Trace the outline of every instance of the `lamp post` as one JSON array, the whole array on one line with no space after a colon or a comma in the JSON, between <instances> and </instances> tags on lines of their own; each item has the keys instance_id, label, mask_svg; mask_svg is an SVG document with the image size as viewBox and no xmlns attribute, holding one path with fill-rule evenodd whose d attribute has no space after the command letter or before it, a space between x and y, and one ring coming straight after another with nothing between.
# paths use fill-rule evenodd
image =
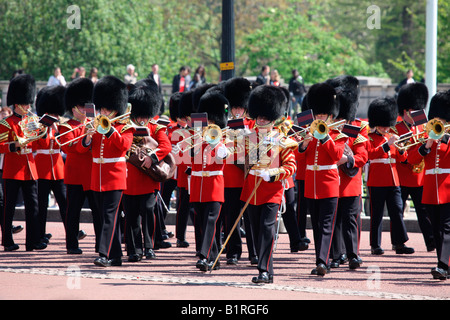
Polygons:
<instances>
[{"instance_id":1,"label":"lamp post","mask_svg":"<svg viewBox=\"0 0 450 320\"><path fill-rule=\"evenodd\" d=\"M235 57L235 44L234 37L235 39L234 18L234 0L222 0L222 37L221 60L220 68L221 74L221 80L227 80L234 77L235 71L234 67Z\"/></svg>"}]
</instances>

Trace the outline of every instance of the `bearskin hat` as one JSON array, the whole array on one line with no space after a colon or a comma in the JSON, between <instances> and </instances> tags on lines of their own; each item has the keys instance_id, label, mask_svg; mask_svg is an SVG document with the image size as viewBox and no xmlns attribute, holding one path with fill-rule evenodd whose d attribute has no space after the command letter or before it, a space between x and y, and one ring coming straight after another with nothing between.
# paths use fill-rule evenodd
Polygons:
<instances>
[{"instance_id":1,"label":"bearskin hat","mask_svg":"<svg viewBox=\"0 0 450 320\"><path fill-rule=\"evenodd\" d=\"M179 102L183 93L181 92L175 92L170 96L169 103L169 115L171 120L175 122L177 121L178 116Z\"/></svg>"},{"instance_id":2,"label":"bearskin hat","mask_svg":"<svg viewBox=\"0 0 450 320\"><path fill-rule=\"evenodd\" d=\"M371 102L368 108L368 115L369 125L372 129L378 126L387 127L394 126L396 123L398 112L396 101L394 97L388 96L384 98L377 98Z\"/></svg>"},{"instance_id":3,"label":"bearskin hat","mask_svg":"<svg viewBox=\"0 0 450 320\"><path fill-rule=\"evenodd\" d=\"M117 112L116 117L124 114L127 108L128 98L128 90L126 84L116 77L114 76L106 76L98 80L94 87L93 92L93 102L97 110L104 108L108 110Z\"/></svg>"},{"instance_id":4,"label":"bearskin hat","mask_svg":"<svg viewBox=\"0 0 450 320\"><path fill-rule=\"evenodd\" d=\"M144 85L140 85L132 88L129 92L128 101L131 105L131 118L143 117L148 118L152 118L157 115L160 109L161 103L161 98L158 90L150 86Z\"/></svg>"},{"instance_id":5,"label":"bearskin hat","mask_svg":"<svg viewBox=\"0 0 450 320\"><path fill-rule=\"evenodd\" d=\"M194 109L192 95L193 97L193 91L186 91L188 92L183 92L179 102L178 105L178 116L179 118L183 118L190 117L191 113L195 112Z\"/></svg>"},{"instance_id":6,"label":"bearskin hat","mask_svg":"<svg viewBox=\"0 0 450 320\"><path fill-rule=\"evenodd\" d=\"M446 90L448 91L437 92L433 97L430 102L429 112L428 115L428 119L432 119L437 117L440 118L444 119L448 122L450 122L450 90Z\"/></svg>"},{"instance_id":7,"label":"bearskin hat","mask_svg":"<svg viewBox=\"0 0 450 320\"><path fill-rule=\"evenodd\" d=\"M312 109L314 114L326 114L331 115L335 118L339 115L339 102L337 98L337 94L335 89L330 85L326 83L318 83L311 86L306 97L309 108Z\"/></svg>"},{"instance_id":8,"label":"bearskin hat","mask_svg":"<svg viewBox=\"0 0 450 320\"><path fill-rule=\"evenodd\" d=\"M248 101L252 88L250 81L245 78L241 77L237 77L229 79L225 82L224 87L224 93L226 97L230 104L229 108L237 107L241 107L247 110L248 108Z\"/></svg>"},{"instance_id":9,"label":"bearskin hat","mask_svg":"<svg viewBox=\"0 0 450 320\"><path fill-rule=\"evenodd\" d=\"M198 105L201 97L205 94L207 90L216 86L216 84L208 83L207 83L199 86L193 90L192 98L193 102L193 112L197 112L198 110Z\"/></svg>"},{"instance_id":10,"label":"bearskin hat","mask_svg":"<svg viewBox=\"0 0 450 320\"><path fill-rule=\"evenodd\" d=\"M36 112L39 117L45 114L55 114L61 116L65 114L64 98L66 89L64 86L59 85L57 86L51 86L45 87L38 92L36 100Z\"/></svg>"},{"instance_id":11,"label":"bearskin hat","mask_svg":"<svg viewBox=\"0 0 450 320\"><path fill-rule=\"evenodd\" d=\"M206 112L208 115L208 120L219 126L221 128L225 128L227 124L227 118L226 111L229 103L225 96L217 91L211 91L206 93L200 98L198 112L203 113L201 112Z\"/></svg>"},{"instance_id":12,"label":"bearskin hat","mask_svg":"<svg viewBox=\"0 0 450 320\"><path fill-rule=\"evenodd\" d=\"M7 106L20 105L28 105L28 104L32 105L35 99L36 93L36 83L34 77L28 74L21 74L11 79L8 89L7 96Z\"/></svg>"},{"instance_id":13,"label":"bearskin hat","mask_svg":"<svg viewBox=\"0 0 450 320\"><path fill-rule=\"evenodd\" d=\"M330 85L335 88L339 102L339 112L336 118L343 119L352 121L355 119L357 111L359 104L360 90L359 81L356 77L347 75L342 75L335 78L327 80L326 83Z\"/></svg>"},{"instance_id":14,"label":"bearskin hat","mask_svg":"<svg viewBox=\"0 0 450 320\"><path fill-rule=\"evenodd\" d=\"M94 84L90 79L86 78L77 78L69 83L66 89L64 99L64 103L66 112L72 116L73 116L72 109L77 106L83 106L87 103L92 103L92 96L93 92Z\"/></svg>"},{"instance_id":15,"label":"bearskin hat","mask_svg":"<svg viewBox=\"0 0 450 320\"><path fill-rule=\"evenodd\" d=\"M285 95L282 90L278 87L270 85L261 85L253 89L250 95L248 103L248 111L251 118L255 119L259 116L265 117L268 121L274 121L278 119L284 115L285 107L286 103L286 99Z\"/></svg>"},{"instance_id":16,"label":"bearskin hat","mask_svg":"<svg viewBox=\"0 0 450 320\"><path fill-rule=\"evenodd\" d=\"M410 84L403 85L399 91L397 99L398 111L399 115L403 115L404 110L414 109L412 110L424 110L428 102L428 96L429 98L428 90L425 84L421 83L410 83Z\"/></svg>"}]
</instances>

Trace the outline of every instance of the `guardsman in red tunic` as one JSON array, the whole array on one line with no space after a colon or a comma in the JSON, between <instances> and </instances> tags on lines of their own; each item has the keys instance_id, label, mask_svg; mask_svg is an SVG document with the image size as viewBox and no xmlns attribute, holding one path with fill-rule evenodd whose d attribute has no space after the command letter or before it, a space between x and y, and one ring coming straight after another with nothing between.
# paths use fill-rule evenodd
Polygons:
<instances>
[{"instance_id":1,"label":"guardsman in red tunic","mask_svg":"<svg viewBox=\"0 0 450 320\"><path fill-rule=\"evenodd\" d=\"M399 177L403 204L403 209L405 210L407 199L410 195L413 202L419 226L423 236L428 251L433 251L435 247L431 222L427 214L425 206L421 201L422 198L424 173L423 168L423 162L413 166L406 161L397 164L397 168ZM428 102L428 90L425 84L417 82L405 85L400 89L397 99L399 114L403 119L395 125L395 134L399 136L410 132L415 135L423 130L423 125L415 126L414 121L411 116L411 111L424 110ZM414 137L410 139L409 143L413 143L418 140Z\"/></svg>"},{"instance_id":2,"label":"guardsman in red tunic","mask_svg":"<svg viewBox=\"0 0 450 320\"><path fill-rule=\"evenodd\" d=\"M122 254L119 221L119 208L123 193L127 188L127 167L125 155L130 148L133 141L134 127L126 124L127 120L123 118L111 123L109 130L100 126L88 130L88 134L82 141L84 147L92 150L91 186L98 207L103 217L103 223L99 246L99 257L95 259L94 264L105 267L112 266L118 266L122 264L121 258ZM127 86L120 80L113 76L105 76L95 84L93 92L93 101L96 109L100 110L100 114L111 119L124 115L126 111L128 102L128 93Z\"/></svg>"},{"instance_id":3,"label":"guardsman in red tunic","mask_svg":"<svg viewBox=\"0 0 450 320\"><path fill-rule=\"evenodd\" d=\"M95 246L95 251L98 252L99 239L102 223L102 218L97 208L90 185L92 160L92 152L88 149L82 147L80 136L85 133L85 125L87 122L85 106L87 104L92 103L93 82L87 78L79 78L72 81L67 87L64 100L66 112L70 117L68 121L59 125L59 130L60 136L56 137L61 145L61 150L66 154L66 158L64 166L64 182L66 186L66 198L67 208L65 216L66 240L66 249L68 254L81 254L82 250L80 249L78 240L83 239L79 235L85 236L86 232L79 230L80 214L87 197L92 214L96 239Z\"/></svg>"},{"instance_id":4,"label":"guardsman in red tunic","mask_svg":"<svg viewBox=\"0 0 450 320\"><path fill-rule=\"evenodd\" d=\"M34 78L30 75L24 74L16 77L12 79L9 85L7 97L7 104L13 108L13 114L6 118L0 121L0 152L4 154L3 174L4 186L4 207L3 218L1 222L2 232L2 244L7 252L19 249L18 245L14 243L12 232L12 225L18 193L21 188L25 204L26 236L25 245L27 251L44 249L48 246L40 239L38 212L37 185L36 180L38 177L35 162L31 148L31 144L26 142L20 143L18 140L25 138L22 127L20 126L27 117L30 111L36 95L36 87Z\"/></svg>"},{"instance_id":5,"label":"guardsman in red tunic","mask_svg":"<svg viewBox=\"0 0 450 320\"><path fill-rule=\"evenodd\" d=\"M194 109L192 95L194 91L188 91L183 93L182 93L177 105L178 107L176 112L177 128L172 132L171 139L171 143L174 145L172 151L174 154L177 161L177 180L178 196L176 224L176 230L177 246L182 247L188 247L189 245L185 238L187 225L189 217L190 215L194 225L196 224L194 211L189 201L189 188L191 165L191 159L188 152L184 153L179 151L180 149L177 144L185 139L190 140L191 135L191 131L188 125L191 114ZM199 252L199 235L197 232L198 228L196 226L195 229L196 251Z\"/></svg>"},{"instance_id":6,"label":"guardsman in red tunic","mask_svg":"<svg viewBox=\"0 0 450 320\"><path fill-rule=\"evenodd\" d=\"M282 181L292 176L296 169L295 159L292 148L298 144L294 142L288 147L282 147L280 143L284 136L280 131L273 129L276 121L282 117L285 111L287 99L282 89L278 87L267 85L261 85L252 90L248 105L250 117L255 120L254 134L249 137L248 153L250 169L245 179L240 199L248 204L248 210L258 257L258 266L259 275L251 279L253 283L272 283L274 274L273 263L273 249L275 241L275 227L278 211L284 195L284 186ZM285 138L284 142L291 141Z\"/></svg>"},{"instance_id":7,"label":"guardsman in red tunic","mask_svg":"<svg viewBox=\"0 0 450 320\"><path fill-rule=\"evenodd\" d=\"M361 217L362 172L361 168L367 163L368 157L367 148L368 138L368 133L367 129L368 123L355 119L358 106L360 93L359 82L355 77L344 75L326 81L335 88L339 101L339 113L336 119L338 121L345 119L346 123L354 126L354 133L348 134L349 138L346 143L344 155L338 163L340 181L339 188L339 197L335 228L333 236L332 247L330 255L332 259L330 267L339 267L340 264L348 260L350 269L355 269L361 266L362 261L359 255L359 248L361 228Z\"/></svg>"},{"instance_id":8,"label":"guardsman in red tunic","mask_svg":"<svg viewBox=\"0 0 450 320\"><path fill-rule=\"evenodd\" d=\"M195 266L202 271L206 271L211 270L212 265L218 254L218 245L216 241L216 225L224 199L224 182L223 171L225 159L228 155L227 149L222 142L222 134L216 136L212 134L208 135L208 129L204 133L201 144L187 151L191 153L192 156L190 188L190 201L195 211L196 221L196 227L201 229L198 230L200 243L197 244L199 249L199 259ZM224 95L216 91L203 94L199 101L198 112L208 112L208 125L213 125L217 126L221 129L225 128L227 122L226 113L226 109L228 102ZM220 263L216 263L215 269L220 268ZM216 129L209 129L212 133Z\"/></svg>"},{"instance_id":9,"label":"guardsman in red tunic","mask_svg":"<svg viewBox=\"0 0 450 320\"><path fill-rule=\"evenodd\" d=\"M311 273L322 277L329 271L329 258L336 216L339 193L339 175L337 163L342 157L348 136L337 130L329 128L328 133L313 129L319 119L329 125L339 113L336 90L330 85L325 83L317 83L310 88L307 95L307 105L313 112L316 120L311 124L311 128L306 137L299 145L299 152L304 152L306 161L305 186L305 196L307 200L313 229L316 257L316 266Z\"/></svg>"},{"instance_id":10,"label":"guardsman in red tunic","mask_svg":"<svg viewBox=\"0 0 450 320\"><path fill-rule=\"evenodd\" d=\"M49 194L52 190L58 204L62 223L65 223L66 203L66 188L64 182L64 161L61 154L59 145L55 142L55 135L57 135L57 125L54 123L48 127L46 136L33 142L33 150L35 153L35 159L38 176L38 190L39 218L41 225L41 238L51 239L51 234L46 234L46 225ZM38 116L49 115L56 119L65 114L64 100L64 96L66 88L63 86L53 86L43 88L38 94L36 104L36 111Z\"/></svg>"},{"instance_id":11,"label":"guardsman in red tunic","mask_svg":"<svg viewBox=\"0 0 450 320\"><path fill-rule=\"evenodd\" d=\"M242 119L245 128L235 130L230 127L227 137L230 142L226 145L236 150L227 159L224 168L224 202L222 208L221 215L223 222L223 230L225 235L229 235L232 228L243 206L243 202L239 199L241 194L244 181L244 172L243 167L245 160L245 148L243 131L251 129L254 124L253 120L247 118L248 106L248 100L252 89L250 81L242 77L235 77L226 81L224 85L224 92L225 96L229 102L228 111L228 116L229 120ZM227 264L232 265L237 265L242 253L241 226L241 221L239 221L227 244L226 249ZM255 264L257 260L257 256L255 251L251 225L247 223L245 227L249 260ZM248 214L244 214L244 219L248 222Z\"/></svg>"},{"instance_id":12,"label":"guardsman in red tunic","mask_svg":"<svg viewBox=\"0 0 450 320\"><path fill-rule=\"evenodd\" d=\"M385 136L389 133L390 128L395 125L398 112L397 105L395 99L391 97L375 99L369 106L368 113L369 125L374 131L369 134L369 141L370 145L369 154L369 161L370 161L367 185L369 189L371 218L370 221L370 239L371 253L375 255L381 255L385 251L381 248L382 222L385 202L387 207L391 223L391 242L397 254L410 254L414 253L414 249L404 245L408 238L407 231L403 219L403 206L401 198L400 184L397 169L397 163L401 162L406 160L407 154L398 150L393 143L400 138L396 135Z\"/></svg>"},{"instance_id":13,"label":"guardsman in red tunic","mask_svg":"<svg viewBox=\"0 0 450 320\"><path fill-rule=\"evenodd\" d=\"M127 165L127 189L125 190L122 202L126 220L126 246L129 262L136 262L141 260L144 254L144 249L147 257L149 256L153 257L153 247L155 239L155 215L156 193L160 188L160 183L155 181L149 176L128 162ZM149 131L149 135L158 142L158 147L150 155L145 157L142 165L147 168L163 159L171 151L171 145L163 127L151 121L160 109L162 98L156 87L149 86L144 81L140 81L130 89L128 102L132 105L130 119L134 125L147 127ZM133 143L138 144L143 137L134 137ZM143 227L141 230L141 221Z\"/></svg>"},{"instance_id":14,"label":"guardsman in red tunic","mask_svg":"<svg viewBox=\"0 0 450 320\"><path fill-rule=\"evenodd\" d=\"M448 279L450 270L450 191L450 138L447 129L441 137L436 136L437 139L428 139L426 143L420 144L409 151L408 157L408 161L413 164L417 164L424 160L424 178L422 202L426 206L429 217L432 223L438 263L431 271L434 279L439 279L443 280ZM428 117L430 120L437 119L447 126L450 121L450 90L443 92L439 92L431 99Z\"/></svg>"}]
</instances>

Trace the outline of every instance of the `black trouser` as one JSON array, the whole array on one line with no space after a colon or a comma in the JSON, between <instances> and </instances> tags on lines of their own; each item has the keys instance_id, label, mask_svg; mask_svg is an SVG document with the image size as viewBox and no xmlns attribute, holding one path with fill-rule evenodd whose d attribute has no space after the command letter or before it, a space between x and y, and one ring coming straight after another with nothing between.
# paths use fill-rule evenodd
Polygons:
<instances>
[{"instance_id":1,"label":"black trouser","mask_svg":"<svg viewBox=\"0 0 450 320\"><path fill-rule=\"evenodd\" d=\"M330 197L332 198L316 199L311 199L307 198L309 211L311 216L311 220L313 231L316 259L316 266L320 263L327 265L330 253L332 239L334 230L338 199L337 197Z\"/></svg>"},{"instance_id":2,"label":"black trouser","mask_svg":"<svg viewBox=\"0 0 450 320\"><path fill-rule=\"evenodd\" d=\"M297 214L297 218L298 228L300 235L301 238L306 238L306 230L307 218L308 210L307 203L308 203L305 197L304 196L304 180L296 180L297 184L298 193Z\"/></svg>"},{"instance_id":3,"label":"black trouser","mask_svg":"<svg viewBox=\"0 0 450 320\"><path fill-rule=\"evenodd\" d=\"M40 238L38 212L37 182L34 180L26 180L4 179L4 207L2 221L2 242L3 246L8 247L14 245L14 242L12 234L12 224L19 191L21 188L23 196L25 208L26 230L26 249L30 250L39 242Z\"/></svg>"},{"instance_id":4,"label":"black trouser","mask_svg":"<svg viewBox=\"0 0 450 320\"><path fill-rule=\"evenodd\" d=\"M433 230L430 219L429 219L426 208L424 204L422 204L422 199L423 187L409 187L401 186L401 194L403 206L403 213L406 206L406 202L409 195L410 195L414 205L420 230L421 230L425 243L427 247L431 247L435 246L433 234Z\"/></svg>"},{"instance_id":5,"label":"black trouser","mask_svg":"<svg viewBox=\"0 0 450 320\"><path fill-rule=\"evenodd\" d=\"M297 246L301 240L301 238L298 226L296 214L296 207L295 188L293 187L285 191L285 198L286 208L285 212L282 216L283 222L289 237L290 244L291 248Z\"/></svg>"},{"instance_id":6,"label":"black trouser","mask_svg":"<svg viewBox=\"0 0 450 320\"><path fill-rule=\"evenodd\" d=\"M438 267L442 268L446 271L449 267L450 261L450 203L447 203L439 205L426 205L427 211L432 224L437 256L438 260Z\"/></svg>"},{"instance_id":7,"label":"black trouser","mask_svg":"<svg viewBox=\"0 0 450 320\"><path fill-rule=\"evenodd\" d=\"M193 203L194 208L197 218L201 220L201 230L200 259L206 259L209 261L214 261L217 257L219 251L215 236L217 220L219 216L222 204L223 203L217 202L197 202Z\"/></svg>"},{"instance_id":8,"label":"black trouser","mask_svg":"<svg viewBox=\"0 0 450 320\"><path fill-rule=\"evenodd\" d=\"M66 187L63 179L58 180L54 180L38 179L38 196L39 210L40 232L40 236L43 237L46 232L46 224L47 218L49 197L50 191L53 191L57 204L58 203L61 220L65 224L66 206Z\"/></svg>"},{"instance_id":9,"label":"black trouser","mask_svg":"<svg viewBox=\"0 0 450 320\"><path fill-rule=\"evenodd\" d=\"M123 190L111 190L113 191L94 192L94 198L96 201L97 206L103 217L103 224L100 236L99 251L100 256L106 257L109 259L116 259L122 256L121 242L120 225L119 225L120 209L119 211Z\"/></svg>"},{"instance_id":10,"label":"black trouser","mask_svg":"<svg viewBox=\"0 0 450 320\"><path fill-rule=\"evenodd\" d=\"M339 198L334 233L333 232L332 247L330 257L334 259L339 259L340 255L346 253L349 259L359 257L359 249L361 226L361 220L360 216L361 210L361 196L355 196L353 197L345 197Z\"/></svg>"},{"instance_id":11,"label":"black trouser","mask_svg":"<svg viewBox=\"0 0 450 320\"><path fill-rule=\"evenodd\" d=\"M178 188L178 195L176 217L176 238L181 241L185 241L186 232L189 216L191 217L191 221L194 221L194 210L192 206L189 201L190 197L187 189L183 188Z\"/></svg>"},{"instance_id":12,"label":"black trouser","mask_svg":"<svg viewBox=\"0 0 450 320\"><path fill-rule=\"evenodd\" d=\"M223 205L221 214L223 217L225 240L229 236L231 236L226 246L226 254L227 258L233 258L240 259L242 252L242 241L240 233L241 224L241 220L240 218L232 234L230 235L231 230L240 214L241 210L243 206L243 202L239 199L243 188L224 188L224 198L225 200Z\"/></svg>"},{"instance_id":13,"label":"black trouser","mask_svg":"<svg viewBox=\"0 0 450 320\"><path fill-rule=\"evenodd\" d=\"M78 237L81 211L86 198L88 199L89 206L91 210L93 219L93 224L96 238L95 251L98 252L98 248L101 230L102 228L102 216L94 198L93 191L89 190L85 191L82 185L72 185L68 184L66 187L67 199L66 203L67 207L65 218L66 238L66 249L77 249L79 246L78 241Z\"/></svg>"},{"instance_id":14,"label":"black trouser","mask_svg":"<svg viewBox=\"0 0 450 320\"><path fill-rule=\"evenodd\" d=\"M137 254L143 254L143 248L152 249L154 244L155 228L155 215L154 211L156 202L156 193L148 193L150 194L138 195L123 195L123 200L122 200L126 221L126 242L128 255Z\"/></svg>"},{"instance_id":15,"label":"black trouser","mask_svg":"<svg viewBox=\"0 0 450 320\"><path fill-rule=\"evenodd\" d=\"M273 249L275 238L275 225L279 208L279 204L275 203L266 203L258 206L252 205L248 206L249 215L256 244L256 251L259 259L258 264L258 270L261 272L268 272L269 274L273 274Z\"/></svg>"},{"instance_id":16,"label":"black trouser","mask_svg":"<svg viewBox=\"0 0 450 320\"><path fill-rule=\"evenodd\" d=\"M400 187L369 187L371 220L370 218L370 244L372 248L381 247L382 229L382 222L384 210L384 205L386 204L391 225L390 233L391 235L391 243L394 245L400 245L405 243L408 239L406 227L403 220L403 203L402 203Z\"/></svg>"},{"instance_id":17,"label":"black trouser","mask_svg":"<svg viewBox=\"0 0 450 320\"><path fill-rule=\"evenodd\" d=\"M161 184L161 189L160 193L163 201L168 209L169 211L170 209L170 202L173 191L177 189L177 181L173 179L169 179ZM177 193L177 199L178 197L178 191ZM166 215L165 213L164 217L165 219Z\"/></svg>"}]
</instances>

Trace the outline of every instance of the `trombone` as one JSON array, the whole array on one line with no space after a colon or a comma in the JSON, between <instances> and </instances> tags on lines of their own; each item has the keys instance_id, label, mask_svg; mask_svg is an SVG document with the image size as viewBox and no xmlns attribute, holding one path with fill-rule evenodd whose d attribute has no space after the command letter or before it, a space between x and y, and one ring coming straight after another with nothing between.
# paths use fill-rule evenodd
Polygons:
<instances>
[{"instance_id":1,"label":"trombone","mask_svg":"<svg viewBox=\"0 0 450 320\"><path fill-rule=\"evenodd\" d=\"M450 127L450 124L445 124L440 120L436 118L429 120L425 126L425 130L412 135L409 135L405 137L401 138L394 143L395 147L400 151L405 151L414 146L425 142L431 139L433 140L437 140L441 139ZM407 143L412 137L416 142L411 143ZM425 138L425 134L428 135L428 138ZM406 142L406 145L399 145Z\"/></svg>"},{"instance_id":2,"label":"trombone","mask_svg":"<svg viewBox=\"0 0 450 320\"><path fill-rule=\"evenodd\" d=\"M328 124L324 121L319 119L317 119L313 121L309 127L309 130L311 134L315 134L316 130L320 137L321 137L325 138L328 134L330 129L335 127L339 127L347 122L347 120L345 119L335 122Z\"/></svg>"},{"instance_id":3,"label":"trombone","mask_svg":"<svg viewBox=\"0 0 450 320\"><path fill-rule=\"evenodd\" d=\"M55 140L60 147L74 142L84 137L88 134L87 132L72 139L63 143L58 140L63 136L73 131L83 127L90 128L95 128L96 131L101 134L107 134L111 128L111 124L117 121L126 119L130 117L131 111L129 112L111 119L104 115L100 115L96 116L93 120L86 123L80 125L55 137Z\"/></svg>"},{"instance_id":4,"label":"trombone","mask_svg":"<svg viewBox=\"0 0 450 320\"><path fill-rule=\"evenodd\" d=\"M199 146L205 141L213 145L218 143L222 139L224 135L226 135L229 129L228 127L222 130L217 124L211 124L203 128L201 132L197 131L194 135L186 137L186 138L176 144L177 148L183 153L191 149ZM183 144L187 143L192 140L197 140L197 139L201 140L196 143L192 143L184 149L182 148Z\"/></svg>"}]
</instances>

